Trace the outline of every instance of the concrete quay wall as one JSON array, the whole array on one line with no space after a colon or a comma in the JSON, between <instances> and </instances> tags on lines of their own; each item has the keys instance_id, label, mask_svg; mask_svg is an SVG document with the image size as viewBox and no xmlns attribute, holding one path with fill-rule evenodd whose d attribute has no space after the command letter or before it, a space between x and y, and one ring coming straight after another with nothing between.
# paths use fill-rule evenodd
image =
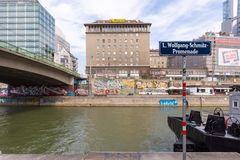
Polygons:
<instances>
[{"instance_id":1,"label":"concrete quay wall","mask_svg":"<svg viewBox=\"0 0 240 160\"><path fill-rule=\"evenodd\" d=\"M9 105L21 105L44 106L61 106L90 107L107 107L120 106L125 107L123 106L142 107L160 107L159 100L176 100L178 106L182 106L182 97L178 95L147 95L145 96L104 96L82 97L43 97L39 98L35 97L14 97L16 98L4 97L0 98L0 106ZM187 96L189 106L202 106L225 107L229 106L229 97L224 95L220 96Z\"/></svg>"}]
</instances>

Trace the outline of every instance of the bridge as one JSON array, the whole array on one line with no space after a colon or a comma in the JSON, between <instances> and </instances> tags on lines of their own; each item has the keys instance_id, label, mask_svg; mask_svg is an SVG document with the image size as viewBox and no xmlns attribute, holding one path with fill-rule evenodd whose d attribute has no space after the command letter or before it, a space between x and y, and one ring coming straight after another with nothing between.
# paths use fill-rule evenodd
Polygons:
<instances>
[{"instance_id":1,"label":"bridge","mask_svg":"<svg viewBox=\"0 0 240 160\"><path fill-rule=\"evenodd\" d=\"M75 79L81 79L79 74L59 64L53 62L36 54L30 52L5 42L0 41L0 82L8 84L13 86L26 85L38 86L41 85L59 85L73 87Z\"/></svg>"}]
</instances>

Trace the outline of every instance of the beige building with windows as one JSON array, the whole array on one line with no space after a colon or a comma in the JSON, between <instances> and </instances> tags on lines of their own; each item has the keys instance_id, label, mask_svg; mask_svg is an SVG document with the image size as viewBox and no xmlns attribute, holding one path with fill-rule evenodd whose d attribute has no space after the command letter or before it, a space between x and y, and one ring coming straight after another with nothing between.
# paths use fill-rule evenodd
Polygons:
<instances>
[{"instance_id":1,"label":"beige building with windows","mask_svg":"<svg viewBox=\"0 0 240 160\"><path fill-rule=\"evenodd\" d=\"M150 36L150 31L151 23L145 23L141 21L137 20L113 19L109 20L97 20L96 22L90 23L85 24L86 30L86 73L90 75L90 67L91 69L91 74L97 77L102 76L127 77L149 77L150 62L149 64Z\"/></svg>"},{"instance_id":2,"label":"beige building with windows","mask_svg":"<svg viewBox=\"0 0 240 160\"><path fill-rule=\"evenodd\" d=\"M166 71L168 63L168 57L164 56L160 56L159 53L159 49L151 49L150 52L150 78L158 79L162 79L165 78L166 74Z\"/></svg>"},{"instance_id":3,"label":"beige building with windows","mask_svg":"<svg viewBox=\"0 0 240 160\"><path fill-rule=\"evenodd\" d=\"M157 49L151 49L150 52L150 68L167 68L168 58L169 57L164 56L160 56L159 54L159 50Z\"/></svg>"}]
</instances>

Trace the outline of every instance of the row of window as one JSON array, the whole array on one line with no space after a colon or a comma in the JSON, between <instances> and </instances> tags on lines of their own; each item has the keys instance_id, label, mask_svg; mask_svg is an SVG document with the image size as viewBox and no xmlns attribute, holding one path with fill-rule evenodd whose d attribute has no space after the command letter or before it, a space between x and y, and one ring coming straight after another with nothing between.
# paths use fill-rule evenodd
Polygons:
<instances>
[{"instance_id":1,"label":"row of window","mask_svg":"<svg viewBox=\"0 0 240 160\"><path fill-rule=\"evenodd\" d=\"M139 34L138 33L132 34L134 33L129 33L131 34L127 33L123 34L119 33L120 34L98 34L96 35L100 38L101 37L118 37L116 36L121 37L129 37L127 36L133 37L134 36L139 37Z\"/></svg>"},{"instance_id":2,"label":"row of window","mask_svg":"<svg viewBox=\"0 0 240 160\"><path fill-rule=\"evenodd\" d=\"M126 49L130 47L132 49L136 48L137 50L139 47L139 45L126 45L128 44L120 45L122 44L118 45L118 48L122 49L120 48L126 48ZM111 45L101 45L102 49L105 49L107 47L109 49L114 48L112 49L117 49L117 45L112 45L112 48ZM97 45L97 49L99 50L100 49L100 45Z\"/></svg>"},{"instance_id":3,"label":"row of window","mask_svg":"<svg viewBox=\"0 0 240 160\"><path fill-rule=\"evenodd\" d=\"M202 75L206 75L206 72L202 71L187 71L187 74L190 75L195 75L193 74ZM181 75L182 73L182 71L167 71L167 74L174 75Z\"/></svg>"},{"instance_id":4,"label":"row of window","mask_svg":"<svg viewBox=\"0 0 240 160\"><path fill-rule=\"evenodd\" d=\"M91 27L91 26L86 30L89 32L149 32L149 28L144 26L140 27Z\"/></svg>"},{"instance_id":5,"label":"row of window","mask_svg":"<svg viewBox=\"0 0 240 160\"><path fill-rule=\"evenodd\" d=\"M101 56L99 55L102 53L103 57L105 54L112 55L110 54L116 55L118 53L120 55L125 54L126 55L131 54L129 55L139 56L139 52L132 52L134 51L126 52L128 51L122 52L114 52L110 53L112 52L107 52L107 53L103 51L104 52L98 52L97 51L97 56Z\"/></svg>"},{"instance_id":6,"label":"row of window","mask_svg":"<svg viewBox=\"0 0 240 160\"><path fill-rule=\"evenodd\" d=\"M106 58L102 58L101 61L106 61L104 60L108 61L112 61L111 60L115 61L119 61L119 62L123 61L127 62L129 60L130 62L134 62L134 60L137 62L139 62L139 58L138 57L134 59L132 58L128 59L126 58L113 58L110 57ZM100 61L100 58L96 58L96 61Z\"/></svg>"},{"instance_id":7,"label":"row of window","mask_svg":"<svg viewBox=\"0 0 240 160\"><path fill-rule=\"evenodd\" d=\"M121 70L120 69L119 74L128 74L128 71L126 70ZM139 71L137 70L132 70L131 69L130 74L139 74Z\"/></svg>"},{"instance_id":8,"label":"row of window","mask_svg":"<svg viewBox=\"0 0 240 160\"><path fill-rule=\"evenodd\" d=\"M53 42L55 41L55 39L47 36L42 36L36 35L38 36L30 35L25 35L24 33L24 36L17 36L21 34L14 34L11 36L1 36L1 33L0 35L0 39L7 41L38 41L36 40L40 41L44 41Z\"/></svg>"},{"instance_id":9,"label":"row of window","mask_svg":"<svg viewBox=\"0 0 240 160\"><path fill-rule=\"evenodd\" d=\"M20 10L24 10L22 9L29 10L36 10L40 8L36 5L29 5L25 4L21 5L22 4L18 4L16 5L2 5L0 6L0 10L4 10L13 11L17 9Z\"/></svg>"},{"instance_id":10,"label":"row of window","mask_svg":"<svg viewBox=\"0 0 240 160\"><path fill-rule=\"evenodd\" d=\"M118 64L118 66L139 66L139 64L138 63L132 64L134 63L130 64L125 64L127 63L123 64ZM97 66L106 66L106 64L97 64ZM108 65L110 65L109 63ZM115 65L114 64L114 66L115 66Z\"/></svg>"},{"instance_id":11,"label":"row of window","mask_svg":"<svg viewBox=\"0 0 240 160\"><path fill-rule=\"evenodd\" d=\"M21 23L25 22L26 23L30 22L34 23L39 22L39 18L37 17L22 17L24 18L16 17L7 17L3 18L1 17L0 19L2 20L0 21L12 23L15 22Z\"/></svg>"},{"instance_id":12,"label":"row of window","mask_svg":"<svg viewBox=\"0 0 240 160\"><path fill-rule=\"evenodd\" d=\"M102 40L98 39L97 40L98 45L100 42L105 43L106 42L111 43L111 39L105 40L107 39L100 39ZM125 40L121 39L118 39L118 43L123 43L121 42L127 43L128 41L128 39L123 39ZM130 41L128 42L134 43L134 42L138 43L139 41L139 39L130 39ZM113 43L117 43L117 39L113 39Z\"/></svg>"}]
</instances>

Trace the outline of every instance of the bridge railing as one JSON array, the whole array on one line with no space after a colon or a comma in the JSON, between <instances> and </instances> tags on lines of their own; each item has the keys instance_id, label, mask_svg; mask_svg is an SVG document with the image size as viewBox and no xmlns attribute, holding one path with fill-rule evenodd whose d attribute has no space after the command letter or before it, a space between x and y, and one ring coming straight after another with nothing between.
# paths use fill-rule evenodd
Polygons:
<instances>
[{"instance_id":1,"label":"bridge railing","mask_svg":"<svg viewBox=\"0 0 240 160\"><path fill-rule=\"evenodd\" d=\"M76 77L80 77L80 74L77 73L69 69L62 65L56 63L52 61L37 54L35 54L22 48L18 47L15 46L11 44L0 40L0 48L7 49L14 52L11 53L13 54L27 58L41 63L52 67L58 69L67 73Z\"/></svg>"}]
</instances>

